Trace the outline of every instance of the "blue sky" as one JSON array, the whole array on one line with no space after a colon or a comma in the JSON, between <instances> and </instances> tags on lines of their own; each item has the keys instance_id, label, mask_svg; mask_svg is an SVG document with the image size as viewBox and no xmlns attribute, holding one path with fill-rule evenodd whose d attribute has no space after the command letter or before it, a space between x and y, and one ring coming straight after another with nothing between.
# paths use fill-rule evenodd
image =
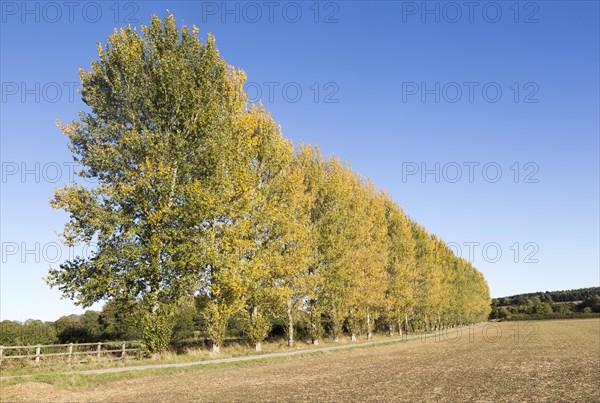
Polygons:
<instances>
[{"instance_id":1,"label":"blue sky","mask_svg":"<svg viewBox=\"0 0 600 403\"><path fill-rule=\"evenodd\" d=\"M228 63L246 70L250 97L262 100L290 139L319 145L325 153L351 161L355 170L392 195L411 217L452 245L453 249L483 272L495 296L542 290L567 289L599 285L599 3L594 1L480 2L470 10L463 2L342 1L338 2L117 2L1 2L0 60L2 89L0 129L2 149L0 318L19 320L34 318L49 320L81 311L42 281L49 267L57 265L71 253L59 245L57 235L68 217L48 206L53 188L68 182L71 157L54 120L71 121L84 106L75 92L79 67L88 69L96 54L96 43L103 42L116 26L147 24L152 13L165 17L167 8L181 24L199 26L201 37L214 33L221 54Z\"/></svg>"}]
</instances>

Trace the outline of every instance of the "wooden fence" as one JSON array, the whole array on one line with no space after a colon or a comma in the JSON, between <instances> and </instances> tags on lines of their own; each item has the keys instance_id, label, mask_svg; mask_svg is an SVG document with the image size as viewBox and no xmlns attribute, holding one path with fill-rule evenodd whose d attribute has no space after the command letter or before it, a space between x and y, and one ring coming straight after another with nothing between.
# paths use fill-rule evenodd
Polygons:
<instances>
[{"instance_id":1,"label":"wooden fence","mask_svg":"<svg viewBox=\"0 0 600 403\"><path fill-rule=\"evenodd\" d=\"M121 342L76 343L45 345L23 346L0 346L0 366L3 360L12 359L32 359L35 363L39 363L44 357L54 357L67 356L67 363L73 363L75 357L82 356L94 356L99 359L104 355L111 355L115 359L125 359L129 353L133 352L140 353L142 349L140 341L123 341ZM61 352L64 348L67 351Z\"/></svg>"}]
</instances>

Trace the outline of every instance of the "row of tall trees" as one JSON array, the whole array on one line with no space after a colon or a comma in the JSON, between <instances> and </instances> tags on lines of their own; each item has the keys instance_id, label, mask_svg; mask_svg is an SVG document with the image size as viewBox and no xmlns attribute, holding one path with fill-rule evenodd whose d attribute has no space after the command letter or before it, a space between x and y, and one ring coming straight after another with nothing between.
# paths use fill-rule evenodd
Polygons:
<instances>
[{"instance_id":1,"label":"row of tall trees","mask_svg":"<svg viewBox=\"0 0 600 403\"><path fill-rule=\"evenodd\" d=\"M281 135L281 130L264 107L250 104L244 91L244 73L227 65L218 54L212 35L202 44L196 27L178 29L172 15L162 21L155 16L141 34L129 27L114 33L98 51L99 60L93 62L91 71L80 71L83 101L90 107L75 122L59 126L68 137L74 158L83 168L79 175L96 180L94 188L72 184L56 190L51 205L71 215L62 234L66 245L94 242L97 246L92 256L79 257L51 270L47 282L86 307L99 300L116 300L123 306L134 306L148 353L164 351L171 335L176 307L194 295L199 302L215 351L222 344L228 319L242 311L248 315L249 337L259 347L271 328L268 316L279 315L286 317L288 344L294 344L294 319L299 311L309 314L311 338L315 344L322 337L324 317L330 324L335 338L346 328L353 336L364 330L370 338L376 318L387 320L391 332L412 329L433 329L485 319L489 311L489 291L482 275L467 262L456 257L443 242L409 219L390 197L353 172L349 166L336 158L324 158L317 147L302 145L296 148Z\"/></svg>"}]
</instances>

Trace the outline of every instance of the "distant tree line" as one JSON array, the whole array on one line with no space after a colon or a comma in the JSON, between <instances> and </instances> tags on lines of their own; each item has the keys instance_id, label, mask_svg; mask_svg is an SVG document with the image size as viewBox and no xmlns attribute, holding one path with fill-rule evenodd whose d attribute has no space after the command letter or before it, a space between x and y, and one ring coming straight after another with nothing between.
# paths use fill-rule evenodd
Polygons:
<instances>
[{"instance_id":1,"label":"distant tree line","mask_svg":"<svg viewBox=\"0 0 600 403\"><path fill-rule=\"evenodd\" d=\"M83 167L80 175L95 182L93 188L72 184L56 190L51 205L70 214L62 235L66 245L96 244L92 254L70 260L49 271L48 282L85 307L102 300L112 301L132 316L149 355L164 350L179 331L203 328L215 351L222 345L233 319L238 319L245 338L258 348L280 322L291 347L303 322L309 338L316 344L327 333L336 340L345 332L354 338L361 332L369 338L382 322L389 332L439 329L484 320L489 315L489 289L484 277L469 262L455 256L445 243L408 217L388 195L337 158L324 158L318 148L301 144L297 148L283 137L279 126L262 106L250 103L244 89L245 74L222 61L212 36L201 43L197 28L177 27L173 15L161 20L156 17L140 32L130 27L111 34L106 45L98 47L98 57L90 71L81 70L82 98L89 108L77 120L60 126L76 161ZM202 320L188 320L197 313Z\"/></svg>"},{"instance_id":2,"label":"distant tree line","mask_svg":"<svg viewBox=\"0 0 600 403\"><path fill-rule=\"evenodd\" d=\"M140 339L140 335L136 326L129 314L113 302L108 302L100 313L90 309L83 314L64 316L55 321L43 321L31 319L24 322L5 320L0 323L0 345L6 346L15 345L58 344Z\"/></svg>"},{"instance_id":3,"label":"distant tree line","mask_svg":"<svg viewBox=\"0 0 600 403\"><path fill-rule=\"evenodd\" d=\"M506 297L493 299L490 315L490 319L513 320L554 319L576 317L593 317L600 313L600 287L593 287L579 289L562 291L542 292L522 294Z\"/></svg>"}]
</instances>

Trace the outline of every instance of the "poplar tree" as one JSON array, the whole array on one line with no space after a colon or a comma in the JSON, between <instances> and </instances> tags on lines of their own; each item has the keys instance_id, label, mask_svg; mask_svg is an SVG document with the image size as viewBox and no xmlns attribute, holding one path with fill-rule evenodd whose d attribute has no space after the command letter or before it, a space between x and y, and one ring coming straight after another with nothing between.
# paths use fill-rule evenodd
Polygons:
<instances>
[{"instance_id":1,"label":"poplar tree","mask_svg":"<svg viewBox=\"0 0 600 403\"><path fill-rule=\"evenodd\" d=\"M285 310L287 318L288 345L293 345L293 322L292 311L302 297L303 285L301 279L310 257L311 236L309 214L311 198L305 187L305 174L290 142L284 140L275 124L265 111L265 117L262 124L266 129L258 144L259 154L252 168L258 173L254 196L254 209L251 213L254 231L255 248L250 251L249 257L251 270L246 276L249 283L247 309L249 316L249 337L258 351L270 328L270 323L267 319L267 315L274 316Z\"/></svg>"},{"instance_id":2,"label":"poplar tree","mask_svg":"<svg viewBox=\"0 0 600 403\"><path fill-rule=\"evenodd\" d=\"M96 248L90 256L79 256L50 271L48 282L81 305L88 306L100 300L125 299L136 303L140 308L139 318L146 349L151 354L165 349L171 333L173 310L179 300L198 289L202 268L216 263L215 257L200 247L223 209L222 203L234 200L235 194L220 191L237 188L230 183L223 183L235 176L226 172L232 153L245 147L246 138L238 137L240 115L244 109L242 89L243 74L227 66L220 58L211 35L204 44L199 40L197 28L178 30L172 15L162 21L155 16L148 27L142 26L141 33L130 27L115 31L104 46L98 45L98 60L93 61L90 71L80 70L82 99L90 109L79 114L79 120L59 126L68 139L75 161L83 166L80 176L98 181L92 189L75 183L56 190L51 205L68 213L70 218L62 234L67 246L79 243L95 244Z\"/></svg>"},{"instance_id":3,"label":"poplar tree","mask_svg":"<svg viewBox=\"0 0 600 403\"><path fill-rule=\"evenodd\" d=\"M244 308L248 297L248 285L251 280L255 267L251 254L255 247L255 222L252 215L261 201L257 196L256 185L261 173L256 167L261 139L264 130L270 130L263 122L262 111L255 108L242 109L232 122L229 143L221 146L221 159L215 180L211 186L210 211L199 219L196 228L200 238L199 248L203 253L200 294L207 302L203 312L208 325L208 333L213 345L213 351L218 352L225 337L226 326L230 317ZM245 96L241 91L244 77L240 77L236 85L239 89L238 101L244 106Z\"/></svg>"},{"instance_id":4,"label":"poplar tree","mask_svg":"<svg viewBox=\"0 0 600 403\"><path fill-rule=\"evenodd\" d=\"M308 290L308 285L306 279L307 267L312 267L314 260L314 228L312 224L310 214L314 196L309 184L310 180L310 172L305 171L303 159L307 157L306 153L313 153L310 149L300 147L288 167L283 173L281 182L276 186L277 193L280 197L278 206L279 218L276 222L279 227L278 238L279 245L275 253L276 262L274 266L276 281L275 285L277 305L283 311L287 324L286 328L288 347L292 347L294 343L294 313L301 307Z\"/></svg>"},{"instance_id":5,"label":"poplar tree","mask_svg":"<svg viewBox=\"0 0 600 403\"><path fill-rule=\"evenodd\" d=\"M360 279L359 262L355 260L357 250L360 246L359 230L364 224L358 214L359 210L353 204L359 190L356 177L349 167L336 158L330 158L326 164L325 179L316 201L317 212L315 226L316 224L317 251L319 274L323 281L323 287L319 296L317 308L322 312L326 312L331 324L334 340L338 341L341 335L343 324L356 302ZM320 325L320 321L312 324L313 328ZM313 341L318 338L313 337Z\"/></svg>"},{"instance_id":6,"label":"poplar tree","mask_svg":"<svg viewBox=\"0 0 600 403\"><path fill-rule=\"evenodd\" d=\"M385 207L383 195L378 192L372 182L363 180L357 177L355 181L354 193L352 199L356 213L354 217L357 224L357 228L352 256L352 260L357 267L356 278L355 297L353 301L353 313L361 318L364 322L367 339L371 339L375 321L382 311L384 307L385 292L388 280L386 269L388 257L387 228L385 224Z\"/></svg>"},{"instance_id":7,"label":"poplar tree","mask_svg":"<svg viewBox=\"0 0 600 403\"><path fill-rule=\"evenodd\" d=\"M412 317L416 302L416 283L417 279L415 250L416 246L412 233L410 221L388 195L384 195L384 200L386 212L386 221L388 241L388 260L387 265L388 279L386 292L385 317L389 328L389 332L392 336L396 325L401 336L403 329L407 330L409 317Z\"/></svg>"},{"instance_id":8,"label":"poplar tree","mask_svg":"<svg viewBox=\"0 0 600 403\"><path fill-rule=\"evenodd\" d=\"M426 283L427 289L427 315L428 323L426 326L431 330L437 330L440 325L445 295L443 280L445 276L446 264L444 256L444 244L434 235L429 236L431 266L428 267Z\"/></svg>"}]
</instances>

